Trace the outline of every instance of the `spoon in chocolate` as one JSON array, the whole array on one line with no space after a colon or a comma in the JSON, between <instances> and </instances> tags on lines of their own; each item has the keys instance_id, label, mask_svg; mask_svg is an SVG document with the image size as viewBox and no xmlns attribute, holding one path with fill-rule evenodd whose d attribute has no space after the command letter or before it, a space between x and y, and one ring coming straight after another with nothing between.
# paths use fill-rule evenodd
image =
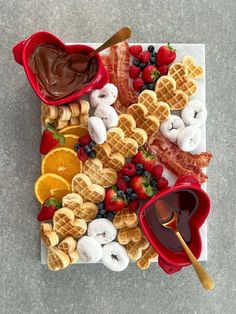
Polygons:
<instances>
[{"instance_id":1,"label":"spoon in chocolate","mask_svg":"<svg viewBox=\"0 0 236 314\"><path fill-rule=\"evenodd\" d=\"M91 52L87 55L81 53L76 55L76 59L73 60L73 64L71 67L74 71L81 72L85 72L88 68L89 64L89 60L95 56L98 53L110 47L127 39L130 38L131 34L131 29L128 27L123 27L113 35L105 42L100 46L96 49Z\"/></svg>"},{"instance_id":2,"label":"spoon in chocolate","mask_svg":"<svg viewBox=\"0 0 236 314\"><path fill-rule=\"evenodd\" d=\"M162 200L157 200L155 204L155 208L158 219L161 224L161 225L174 231L178 239L182 245L192 264L194 268L203 287L208 290L212 290L214 287L214 283L212 279L206 271L193 254L184 240L179 231L177 225L178 221L178 217L176 211L172 210L172 209L168 203Z\"/></svg>"}]
</instances>

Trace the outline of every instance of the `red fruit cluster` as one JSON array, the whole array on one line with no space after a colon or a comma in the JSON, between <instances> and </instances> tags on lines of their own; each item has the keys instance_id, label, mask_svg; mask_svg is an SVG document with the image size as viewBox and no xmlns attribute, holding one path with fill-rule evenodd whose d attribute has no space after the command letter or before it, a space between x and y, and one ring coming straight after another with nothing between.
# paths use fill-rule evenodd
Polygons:
<instances>
[{"instance_id":1,"label":"red fruit cluster","mask_svg":"<svg viewBox=\"0 0 236 314\"><path fill-rule=\"evenodd\" d=\"M74 148L77 153L77 157L82 161L86 161L89 157L93 158L96 157L96 153L92 148L97 144L93 142L89 134L86 134L78 139L78 144L76 144Z\"/></svg>"}]
</instances>

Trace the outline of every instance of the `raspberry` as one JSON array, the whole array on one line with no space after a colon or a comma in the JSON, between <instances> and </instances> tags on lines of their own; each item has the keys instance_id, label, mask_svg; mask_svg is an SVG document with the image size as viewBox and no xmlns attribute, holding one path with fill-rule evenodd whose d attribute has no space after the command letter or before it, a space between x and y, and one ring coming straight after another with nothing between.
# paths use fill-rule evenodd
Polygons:
<instances>
[{"instance_id":1,"label":"raspberry","mask_svg":"<svg viewBox=\"0 0 236 314\"><path fill-rule=\"evenodd\" d=\"M152 177L155 179L159 180L162 176L163 170L163 166L161 165L158 165L154 166L154 167L151 172Z\"/></svg>"},{"instance_id":2,"label":"raspberry","mask_svg":"<svg viewBox=\"0 0 236 314\"><path fill-rule=\"evenodd\" d=\"M78 139L78 143L82 146L84 146L89 145L92 140L89 134L87 134L83 136Z\"/></svg>"},{"instance_id":3,"label":"raspberry","mask_svg":"<svg viewBox=\"0 0 236 314\"><path fill-rule=\"evenodd\" d=\"M88 155L87 154L84 150L83 147L81 147L78 152L77 155L78 158L82 161L86 161L88 159Z\"/></svg>"},{"instance_id":4,"label":"raspberry","mask_svg":"<svg viewBox=\"0 0 236 314\"><path fill-rule=\"evenodd\" d=\"M134 65L131 65L129 68L129 74L130 78L134 78L133 79L139 76L140 72L141 72L140 68Z\"/></svg>"},{"instance_id":5,"label":"raspberry","mask_svg":"<svg viewBox=\"0 0 236 314\"><path fill-rule=\"evenodd\" d=\"M140 45L134 45L129 47L129 52L132 56L137 57L138 57L138 56L142 50L142 46Z\"/></svg>"},{"instance_id":6,"label":"raspberry","mask_svg":"<svg viewBox=\"0 0 236 314\"><path fill-rule=\"evenodd\" d=\"M138 210L139 206L139 201L137 200L131 200L130 202L129 200L128 207L131 212L134 212Z\"/></svg>"},{"instance_id":7,"label":"raspberry","mask_svg":"<svg viewBox=\"0 0 236 314\"><path fill-rule=\"evenodd\" d=\"M161 190L167 187L168 187L169 182L168 181L166 178L162 177L158 180L157 186L158 190Z\"/></svg>"},{"instance_id":8,"label":"raspberry","mask_svg":"<svg viewBox=\"0 0 236 314\"><path fill-rule=\"evenodd\" d=\"M136 168L134 164L132 163L128 163L124 165L122 171L124 175L130 176L134 176L136 173Z\"/></svg>"},{"instance_id":9,"label":"raspberry","mask_svg":"<svg viewBox=\"0 0 236 314\"><path fill-rule=\"evenodd\" d=\"M138 77L134 79L133 82L133 87L135 91L140 91L142 87L144 84L144 80L141 78Z\"/></svg>"},{"instance_id":10,"label":"raspberry","mask_svg":"<svg viewBox=\"0 0 236 314\"><path fill-rule=\"evenodd\" d=\"M149 60L151 55L149 51L145 51L141 52L138 56L138 60L143 63L146 64L147 64Z\"/></svg>"},{"instance_id":11,"label":"raspberry","mask_svg":"<svg viewBox=\"0 0 236 314\"><path fill-rule=\"evenodd\" d=\"M124 175L122 170L121 169L118 173L118 179L121 178L123 178Z\"/></svg>"},{"instance_id":12,"label":"raspberry","mask_svg":"<svg viewBox=\"0 0 236 314\"><path fill-rule=\"evenodd\" d=\"M128 186L127 182L120 178L119 178L116 183L116 185L117 189L123 191L125 194L127 191Z\"/></svg>"},{"instance_id":13,"label":"raspberry","mask_svg":"<svg viewBox=\"0 0 236 314\"><path fill-rule=\"evenodd\" d=\"M168 66L164 64L162 65L157 68L161 76L169 74L168 73Z\"/></svg>"}]
</instances>

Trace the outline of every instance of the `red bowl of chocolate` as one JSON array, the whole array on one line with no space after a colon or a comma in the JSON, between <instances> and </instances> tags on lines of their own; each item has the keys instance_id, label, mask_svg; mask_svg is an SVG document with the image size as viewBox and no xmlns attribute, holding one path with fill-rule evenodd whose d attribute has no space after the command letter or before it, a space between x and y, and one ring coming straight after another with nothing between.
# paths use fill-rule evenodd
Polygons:
<instances>
[{"instance_id":1,"label":"red bowl of chocolate","mask_svg":"<svg viewBox=\"0 0 236 314\"><path fill-rule=\"evenodd\" d=\"M47 32L38 32L17 44L13 48L13 52L16 62L23 66L28 79L33 89L40 99L46 104L55 106L71 102L92 90L102 88L109 80L109 75L103 64L99 54L88 60L84 57L95 49L86 45L73 44L69 45L64 44L61 40L52 34Z\"/></svg>"},{"instance_id":2,"label":"red bowl of chocolate","mask_svg":"<svg viewBox=\"0 0 236 314\"><path fill-rule=\"evenodd\" d=\"M166 272L171 273L181 269L181 267L190 265L191 263L172 229L165 228L159 221L155 208L156 200L162 200L170 205L170 207L178 214L178 229L181 234L196 258L199 258L202 248L201 238L199 230L209 214L210 208L210 200L208 195L201 187L199 183L195 177L190 175L181 177L178 179L173 187L162 190L141 207L139 214L139 222L148 240L159 255L159 264Z\"/></svg>"}]
</instances>

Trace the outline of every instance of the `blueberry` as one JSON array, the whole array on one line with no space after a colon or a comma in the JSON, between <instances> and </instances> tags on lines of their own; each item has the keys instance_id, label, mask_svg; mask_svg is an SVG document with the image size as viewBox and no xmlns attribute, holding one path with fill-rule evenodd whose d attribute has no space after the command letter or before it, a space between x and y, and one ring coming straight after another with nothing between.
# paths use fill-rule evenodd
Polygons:
<instances>
[{"instance_id":1,"label":"blueberry","mask_svg":"<svg viewBox=\"0 0 236 314\"><path fill-rule=\"evenodd\" d=\"M102 216L99 212L96 217L97 218L102 218Z\"/></svg>"},{"instance_id":2,"label":"blueberry","mask_svg":"<svg viewBox=\"0 0 236 314\"><path fill-rule=\"evenodd\" d=\"M155 64L156 62L156 58L155 57L151 57L150 60L150 64Z\"/></svg>"},{"instance_id":3,"label":"blueberry","mask_svg":"<svg viewBox=\"0 0 236 314\"><path fill-rule=\"evenodd\" d=\"M146 66L146 64L144 63L140 63L139 66L142 71Z\"/></svg>"},{"instance_id":4,"label":"blueberry","mask_svg":"<svg viewBox=\"0 0 236 314\"><path fill-rule=\"evenodd\" d=\"M131 193L129 197L130 200L134 200L137 199L137 194L135 193Z\"/></svg>"},{"instance_id":5,"label":"blueberry","mask_svg":"<svg viewBox=\"0 0 236 314\"><path fill-rule=\"evenodd\" d=\"M89 157L94 158L96 157L96 151L92 150L88 153L88 155Z\"/></svg>"},{"instance_id":6,"label":"blueberry","mask_svg":"<svg viewBox=\"0 0 236 314\"><path fill-rule=\"evenodd\" d=\"M121 190L120 189L117 193L118 197L124 198L125 197L125 193Z\"/></svg>"},{"instance_id":7,"label":"blueberry","mask_svg":"<svg viewBox=\"0 0 236 314\"><path fill-rule=\"evenodd\" d=\"M139 60L138 60L134 58L133 63L135 66L139 66L140 64Z\"/></svg>"},{"instance_id":8,"label":"blueberry","mask_svg":"<svg viewBox=\"0 0 236 314\"><path fill-rule=\"evenodd\" d=\"M152 179L150 182L150 184L152 187L156 187L157 185L157 180L156 179Z\"/></svg>"},{"instance_id":9,"label":"blueberry","mask_svg":"<svg viewBox=\"0 0 236 314\"><path fill-rule=\"evenodd\" d=\"M153 83L149 83L148 85L148 89L151 90L155 90L155 84Z\"/></svg>"},{"instance_id":10,"label":"blueberry","mask_svg":"<svg viewBox=\"0 0 236 314\"><path fill-rule=\"evenodd\" d=\"M98 208L98 210L103 209L104 208L104 204L105 203L101 202L97 204L96 204Z\"/></svg>"},{"instance_id":11,"label":"blueberry","mask_svg":"<svg viewBox=\"0 0 236 314\"><path fill-rule=\"evenodd\" d=\"M106 211L103 215L102 213L102 218L107 218L107 214Z\"/></svg>"},{"instance_id":12,"label":"blueberry","mask_svg":"<svg viewBox=\"0 0 236 314\"><path fill-rule=\"evenodd\" d=\"M127 195L131 195L132 191L133 192L132 188L127 188Z\"/></svg>"},{"instance_id":13,"label":"blueberry","mask_svg":"<svg viewBox=\"0 0 236 314\"><path fill-rule=\"evenodd\" d=\"M148 47L148 51L152 53L154 50L155 49L153 45L149 45Z\"/></svg>"},{"instance_id":14,"label":"blueberry","mask_svg":"<svg viewBox=\"0 0 236 314\"><path fill-rule=\"evenodd\" d=\"M113 219L115 215L113 212L108 212L107 215L107 219L112 220L113 220Z\"/></svg>"},{"instance_id":15,"label":"blueberry","mask_svg":"<svg viewBox=\"0 0 236 314\"><path fill-rule=\"evenodd\" d=\"M139 169L141 170L137 170L136 173L138 175L142 175L143 171L143 169Z\"/></svg>"},{"instance_id":16,"label":"blueberry","mask_svg":"<svg viewBox=\"0 0 236 314\"><path fill-rule=\"evenodd\" d=\"M74 147L74 149L77 153L80 148L80 145L79 144L75 144Z\"/></svg>"},{"instance_id":17,"label":"blueberry","mask_svg":"<svg viewBox=\"0 0 236 314\"><path fill-rule=\"evenodd\" d=\"M84 148L84 150L87 154L91 152L91 148L88 146L90 145L86 145Z\"/></svg>"},{"instance_id":18,"label":"blueberry","mask_svg":"<svg viewBox=\"0 0 236 314\"><path fill-rule=\"evenodd\" d=\"M138 170L142 170L143 169L143 165L139 163L135 165L136 169Z\"/></svg>"},{"instance_id":19,"label":"blueberry","mask_svg":"<svg viewBox=\"0 0 236 314\"><path fill-rule=\"evenodd\" d=\"M104 215L106 212L105 208L103 208L99 210L99 214Z\"/></svg>"},{"instance_id":20,"label":"blueberry","mask_svg":"<svg viewBox=\"0 0 236 314\"><path fill-rule=\"evenodd\" d=\"M96 146L96 142L92 141L89 143L89 147L92 148L95 146Z\"/></svg>"},{"instance_id":21,"label":"blueberry","mask_svg":"<svg viewBox=\"0 0 236 314\"><path fill-rule=\"evenodd\" d=\"M144 177L150 177L150 173L148 171L144 171L143 174Z\"/></svg>"},{"instance_id":22,"label":"blueberry","mask_svg":"<svg viewBox=\"0 0 236 314\"><path fill-rule=\"evenodd\" d=\"M125 181L129 181L130 179L130 177L126 175L124 176L123 177L124 182Z\"/></svg>"}]
</instances>

